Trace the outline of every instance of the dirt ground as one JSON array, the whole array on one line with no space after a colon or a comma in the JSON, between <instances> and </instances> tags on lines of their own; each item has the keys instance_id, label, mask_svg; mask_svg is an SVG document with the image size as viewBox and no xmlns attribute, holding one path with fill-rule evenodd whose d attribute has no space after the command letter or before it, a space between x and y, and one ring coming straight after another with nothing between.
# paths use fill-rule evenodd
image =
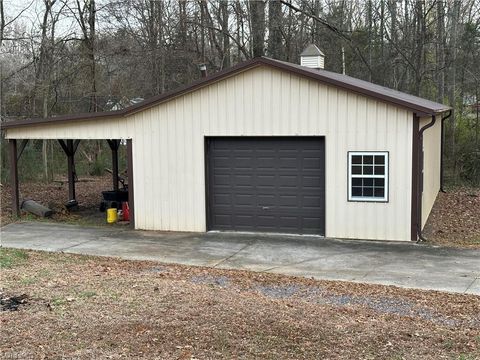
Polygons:
<instances>
[{"instance_id":1,"label":"dirt ground","mask_svg":"<svg viewBox=\"0 0 480 360\"><path fill-rule=\"evenodd\" d=\"M480 248L480 189L468 188L459 188L449 190L445 193L440 192L435 203L425 228L424 233L429 242L437 245L474 248Z\"/></svg>"},{"instance_id":2,"label":"dirt ground","mask_svg":"<svg viewBox=\"0 0 480 360\"><path fill-rule=\"evenodd\" d=\"M80 359L133 358L184 359L262 358L269 359L480 359L480 297L475 296L402 289L396 287L313 280L278 275L171 265L149 262L130 261L66 254L0 249L0 262L2 277L0 322L1 326L0 351L4 358L43 359L75 358Z\"/></svg>"},{"instance_id":3,"label":"dirt ground","mask_svg":"<svg viewBox=\"0 0 480 360\"><path fill-rule=\"evenodd\" d=\"M480 189L466 188L450 189L447 193L439 193L438 197L423 233L430 243L446 246L474 248L480 248ZM105 214L98 211L101 198L101 191L111 189L111 175L90 178L86 181L77 183L77 196L80 206L80 210L75 212L67 212L63 206L67 199L68 189L68 184L53 184L35 183L21 184L21 198L31 198L57 211L53 216L54 221L77 223L88 225L103 225L105 221ZM14 220L11 216L11 202L9 186L5 185L1 187L1 199L0 224L4 225ZM31 215L23 214L25 219L36 219Z\"/></svg>"},{"instance_id":4,"label":"dirt ground","mask_svg":"<svg viewBox=\"0 0 480 360\"><path fill-rule=\"evenodd\" d=\"M68 200L68 182L44 183L40 182L34 183L20 183L20 199L32 199L46 206L55 211L54 215L49 220L90 225L100 225L105 223L105 214L99 211L99 206L102 199L101 191L112 190L112 182L111 175L105 175L107 176L83 178L76 184L76 192L79 209L75 211L70 212L66 210L64 205ZM1 201L0 222L2 226L15 220L11 217L11 200L10 187L4 184L1 188ZM22 213L22 218L32 220L42 220L31 214Z\"/></svg>"}]
</instances>

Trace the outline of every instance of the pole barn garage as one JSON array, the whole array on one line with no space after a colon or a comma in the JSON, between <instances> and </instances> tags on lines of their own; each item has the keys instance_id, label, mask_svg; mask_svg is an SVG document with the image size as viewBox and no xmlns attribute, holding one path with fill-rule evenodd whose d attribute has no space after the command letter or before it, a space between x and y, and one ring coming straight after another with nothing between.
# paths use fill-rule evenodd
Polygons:
<instances>
[{"instance_id":1,"label":"pole barn garage","mask_svg":"<svg viewBox=\"0 0 480 360\"><path fill-rule=\"evenodd\" d=\"M199 80L179 90L167 93L119 111L54 117L45 119L28 119L3 123L1 127L10 143L14 209L18 209L17 148L26 139L64 139L68 151L80 139L128 139L129 200L136 229L203 232L210 230L314 234L328 237L387 240L416 240L422 237L421 233L442 183L442 123L452 113L449 107L344 75L261 57L251 60Z\"/></svg>"}]
</instances>

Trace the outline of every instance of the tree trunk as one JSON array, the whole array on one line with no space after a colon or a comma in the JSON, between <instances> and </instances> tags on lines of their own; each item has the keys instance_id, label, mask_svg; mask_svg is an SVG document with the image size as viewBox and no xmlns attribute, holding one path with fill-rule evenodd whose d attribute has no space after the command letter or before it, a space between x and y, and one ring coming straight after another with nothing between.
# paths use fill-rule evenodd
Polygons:
<instances>
[{"instance_id":1,"label":"tree trunk","mask_svg":"<svg viewBox=\"0 0 480 360\"><path fill-rule=\"evenodd\" d=\"M55 25L53 20L50 25L51 29L50 38L48 33L49 21L52 17L52 8L57 0L45 0L44 3L45 7L41 27L42 31L41 36L39 63L37 77L36 75L37 81L41 88L42 112L42 117L46 119L49 115L49 111L48 102L50 93L51 77L52 70L50 64L53 57L53 50L55 35ZM43 178L46 182L50 180L49 172L48 149L48 140L42 140L42 147Z\"/></svg>"},{"instance_id":2,"label":"tree trunk","mask_svg":"<svg viewBox=\"0 0 480 360\"><path fill-rule=\"evenodd\" d=\"M283 59L282 52L282 32L281 28L282 20L282 11L281 2L278 0L270 0L269 3L269 28L268 49L268 53L272 58L279 59Z\"/></svg>"},{"instance_id":3,"label":"tree trunk","mask_svg":"<svg viewBox=\"0 0 480 360\"><path fill-rule=\"evenodd\" d=\"M452 67L451 65L449 80L450 80L449 89L449 100L450 106L455 107L456 99L456 87L457 47L458 25L460 9L460 0L455 0L452 7L451 12L450 42L449 47L450 47L451 61ZM451 156L453 163L453 171L454 181L456 184L457 178L457 170L456 147L456 115L455 112L451 122Z\"/></svg>"},{"instance_id":4,"label":"tree trunk","mask_svg":"<svg viewBox=\"0 0 480 360\"><path fill-rule=\"evenodd\" d=\"M425 17L424 13L423 0L417 0L415 4L415 23L416 33L415 70L414 68L415 78L413 92L415 95L420 96L424 65L423 61L424 59L424 47L426 35Z\"/></svg>"},{"instance_id":5,"label":"tree trunk","mask_svg":"<svg viewBox=\"0 0 480 360\"><path fill-rule=\"evenodd\" d=\"M206 62L205 57L205 45L206 47L205 41L205 37L206 21L205 16L206 18L205 11L205 2L206 1L202 0L200 2L200 12L201 30L200 28L201 34L200 38L201 43L200 46L201 58L201 62L204 63Z\"/></svg>"},{"instance_id":6,"label":"tree trunk","mask_svg":"<svg viewBox=\"0 0 480 360\"><path fill-rule=\"evenodd\" d=\"M0 0L0 47L2 46L4 37L4 31L6 24L5 19L4 8L4 4L3 0Z\"/></svg>"},{"instance_id":7,"label":"tree trunk","mask_svg":"<svg viewBox=\"0 0 480 360\"><path fill-rule=\"evenodd\" d=\"M265 27L265 2L262 0L249 2L251 17L251 31L252 45L251 43L253 57L260 57L264 55L264 49Z\"/></svg>"},{"instance_id":8,"label":"tree trunk","mask_svg":"<svg viewBox=\"0 0 480 360\"><path fill-rule=\"evenodd\" d=\"M437 101L441 103L444 101L445 93L445 19L444 0L437 0L437 39L436 46L437 82Z\"/></svg>"},{"instance_id":9,"label":"tree trunk","mask_svg":"<svg viewBox=\"0 0 480 360\"><path fill-rule=\"evenodd\" d=\"M372 41L373 33L373 11L372 0L368 0L367 5L367 16L368 44L368 65L371 69L372 68L372 64L373 50L372 51L373 44L372 46L373 40ZM370 71L369 76L369 81L372 81L372 74Z\"/></svg>"},{"instance_id":10,"label":"tree trunk","mask_svg":"<svg viewBox=\"0 0 480 360\"><path fill-rule=\"evenodd\" d=\"M96 63L95 59L96 35L95 25L96 21L96 15L95 0L89 0L88 13L88 22L90 30L90 37L87 41L88 45L88 52L90 63L91 92L90 103L90 112L97 112L98 110L97 92L96 83Z\"/></svg>"},{"instance_id":11,"label":"tree trunk","mask_svg":"<svg viewBox=\"0 0 480 360\"><path fill-rule=\"evenodd\" d=\"M229 23L228 0L220 0L221 25L223 41L223 50L222 69L230 67L230 48Z\"/></svg>"}]
</instances>

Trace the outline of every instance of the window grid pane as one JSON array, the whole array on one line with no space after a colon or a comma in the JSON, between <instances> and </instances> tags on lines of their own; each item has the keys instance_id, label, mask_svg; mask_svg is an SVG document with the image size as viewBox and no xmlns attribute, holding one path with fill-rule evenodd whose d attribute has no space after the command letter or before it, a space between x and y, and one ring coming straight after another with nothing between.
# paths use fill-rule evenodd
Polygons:
<instances>
[{"instance_id":1,"label":"window grid pane","mask_svg":"<svg viewBox=\"0 0 480 360\"><path fill-rule=\"evenodd\" d=\"M388 163L387 154L373 154L356 154L350 153L350 167L349 171L350 179L350 197L355 200L386 200L386 175Z\"/></svg>"}]
</instances>

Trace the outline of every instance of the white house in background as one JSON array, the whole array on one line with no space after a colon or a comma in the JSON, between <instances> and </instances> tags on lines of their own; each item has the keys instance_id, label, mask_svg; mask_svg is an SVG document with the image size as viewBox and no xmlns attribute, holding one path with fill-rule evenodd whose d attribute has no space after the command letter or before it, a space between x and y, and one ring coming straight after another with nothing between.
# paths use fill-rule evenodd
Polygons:
<instances>
[{"instance_id":1,"label":"white house in background","mask_svg":"<svg viewBox=\"0 0 480 360\"><path fill-rule=\"evenodd\" d=\"M143 99L145 98L138 97L130 99L125 96L118 100L109 100L104 107L110 111L114 111L121 110L129 106L131 106L139 103L145 100Z\"/></svg>"},{"instance_id":2,"label":"white house in background","mask_svg":"<svg viewBox=\"0 0 480 360\"><path fill-rule=\"evenodd\" d=\"M262 57L251 60L194 82L190 85L117 111L8 122L0 125L14 148L17 139L127 139L129 148L130 206L134 213L134 226L138 229L203 232L208 230L314 234L328 237L388 240L418 240L441 185L441 136L443 117L451 109L444 105L322 69L323 56L316 47L304 52L303 66Z\"/></svg>"}]
</instances>

